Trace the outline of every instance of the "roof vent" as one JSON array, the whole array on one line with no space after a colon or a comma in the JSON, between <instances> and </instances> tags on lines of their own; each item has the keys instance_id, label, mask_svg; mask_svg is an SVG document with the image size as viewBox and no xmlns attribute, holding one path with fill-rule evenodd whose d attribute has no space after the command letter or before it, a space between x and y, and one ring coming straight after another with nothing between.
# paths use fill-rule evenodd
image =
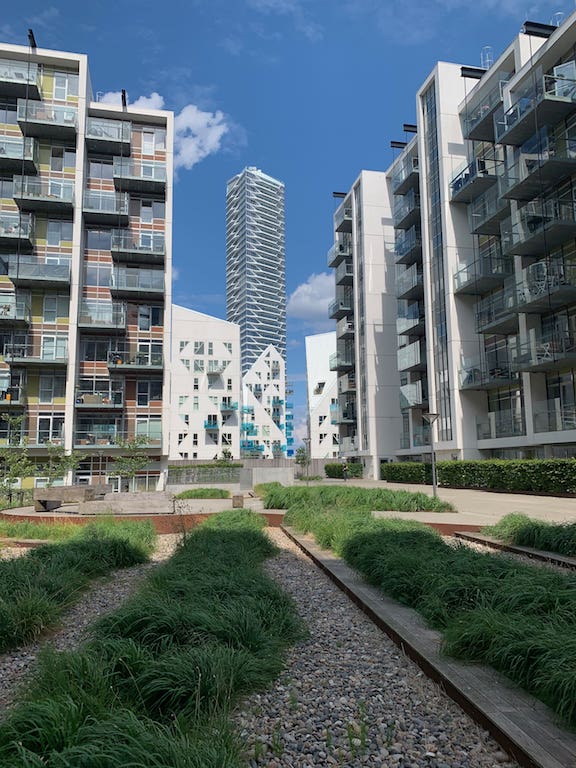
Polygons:
<instances>
[{"instance_id":1,"label":"roof vent","mask_svg":"<svg viewBox=\"0 0 576 768\"><path fill-rule=\"evenodd\" d=\"M550 25L557 27L559 27L563 22L565 18L565 16L564 12L558 12L554 13L550 21Z\"/></svg>"},{"instance_id":2,"label":"roof vent","mask_svg":"<svg viewBox=\"0 0 576 768\"><path fill-rule=\"evenodd\" d=\"M480 57L481 61L481 67L485 69L489 69L493 65L494 61L493 51L492 46L487 45L482 48Z\"/></svg>"}]
</instances>

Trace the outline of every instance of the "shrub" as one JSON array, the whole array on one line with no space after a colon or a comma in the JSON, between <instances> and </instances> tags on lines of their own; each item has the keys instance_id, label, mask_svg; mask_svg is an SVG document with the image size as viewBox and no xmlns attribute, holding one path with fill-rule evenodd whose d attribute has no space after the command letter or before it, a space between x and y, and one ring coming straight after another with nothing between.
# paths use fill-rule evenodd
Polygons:
<instances>
[{"instance_id":1,"label":"shrub","mask_svg":"<svg viewBox=\"0 0 576 768\"><path fill-rule=\"evenodd\" d=\"M576 556L576 523L548 523L544 521L535 520L518 513L511 513L503 518L496 525L485 527L482 532L507 543L530 547L537 549L556 553L570 557Z\"/></svg>"},{"instance_id":2,"label":"shrub","mask_svg":"<svg viewBox=\"0 0 576 768\"><path fill-rule=\"evenodd\" d=\"M177 499L225 499L230 497L230 492L224 489L212 488L197 488L193 489L189 489L180 493L173 498Z\"/></svg>"},{"instance_id":3,"label":"shrub","mask_svg":"<svg viewBox=\"0 0 576 768\"><path fill-rule=\"evenodd\" d=\"M325 475L330 478L341 479L343 478L343 463L334 463L332 464L325 464ZM347 463L348 469L348 478L362 478L363 474L363 467L361 463L357 462Z\"/></svg>"},{"instance_id":4,"label":"shrub","mask_svg":"<svg viewBox=\"0 0 576 768\"><path fill-rule=\"evenodd\" d=\"M381 464L381 479L391 482L401 483L430 484L432 481L431 464L427 464L420 462L390 462Z\"/></svg>"}]
</instances>

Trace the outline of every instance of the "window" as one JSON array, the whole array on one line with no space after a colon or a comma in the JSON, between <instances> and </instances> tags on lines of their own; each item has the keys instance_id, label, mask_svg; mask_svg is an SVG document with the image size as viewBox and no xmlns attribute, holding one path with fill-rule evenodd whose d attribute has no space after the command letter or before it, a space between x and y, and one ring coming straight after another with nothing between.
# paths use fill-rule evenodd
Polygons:
<instances>
[{"instance_id":1,"label":"window","mask_svg":"<svg viewBox=\"0 0 576 768\"><path fill-rule=\"evenodd\" d=\"M81 353L81 361L106 361L108 358L109 342L106 340L86 340L82 342Z\"/></svg>"},{"instance_id":2,"label":"window","mask_svg":"<svg viewBox=\"0 0 576 768\"><path fill-rule=\"evenodd\" d=\"M188 452L179 452L180 457L183 459L188 459Z\"/></svg>"},{"instance_id":3,"label":"window","mask_svg":"<svg viewBox=\"0 0 576 768\"><path fill-rule=\"evenodd\" d=\"M178 436L178 444L181 444L185 439L187 437L187 433L179 433Z\"/></svg>"},{"instance_id":4,"label":"window","mask_svg":"<svg viewBox=\"0 0 576 768\"><path fill-rule=\"evenodd\" d=\"M193 447L198 445L198 433L193 433L192 440Z\"/></svg>"},{"instance_id":5,"label":"window","mask_svg":"<svg viewBox=\"0 0 576 768\"><path fill-rule=\"evenodd\" d=\"M138 306L138 326L139 330L150 330L152 326L162 326L163 322L163 307L154 307L142 305L143 306Z\"/></svg>"},{"instance_id":6,"label":"window","mask_svg":"<svg viewBox=\"0 0 576 768\"><path fill-rule=\"evenodd\" d=\"M223 342L224 346L229 353L232 353L232 343L230 342Z\"/></svg>"},{"instance_id":7,"label":"window","mask_svg":"<svg viewBox=\"0 0 576 768\"><path fill-rule=\"evenodd\" d=\"M319 440L322 441L327 437L327 433L320 433L319 436Z\"/></svg>"},{"instance_id":8,"label":"window","mask_svg":"<svg viewBox=\"0 0 576 768\"><path fill-rule=\"evenodd\" d=\"M161 417L150 416L152 417L141 418L137 418L136 423L136 436L144 436L152 443L157 443L161 442L162 430Z\"/></svg>"},{"instance_id":9,"label":"window","mask_svg":"<svg viewBox=\"0 0 576 768\"><path fill-rule=\"evenodd\" d=\"M199 379L196 377L194 377L193 382L193 389L194 391L198 391L199 389Z\"/></svg>"},{"instance_id":10,"label":"window","mask_svg":"<svg viewBox=\"0 0 576 768\"><path fill-rule=\"evenodd\" d=\"M232 433L223 433L222 436L222 444L225 445L232 445Z\"/></svg>"},{"instance_id":11,"label":"window","mask_svg":"<svg viewBox=\"0 0 576 768\"><path fill-rule=\"evenodd\" d=\"M189 398L187 395L182 395L180 396L179 397L179 409L181 409L187 402Z\"/></svg>"},{"instance_id":12,"label":"window","mask_svg":"<svg viewBox=\"0 0 576 768\"><path fill-rule=\"evenodd\" d=\"M162 399L162 381L137 381L137 406L148 406L150 402L155 400L157 401Z\"/></svg>"},{"instance_id":13,"label":"window","mask_svg":"<svg viewBox=\"0 0 576 768\"><path fill-rule=\"evenodd\" d=\"M8 103L0 101L0 123L11 125L17 125L17 110L16 103Z\"/></svg>"},{"instance_id":14,"label":"window","mask_svg":"<svg viewBox=\"0 0 576 768\"><path fill-rule=\"evenodd\" d=\"M208 342L208 349L207 353L209 356L213 355L213 342Z\"/></svg>"},{"instance_id":15,"label":"window","mask_svg":"<svg viewBox=\"0 0 576 768\"><path fill-rule=\"evenodd\" d=\"M204 370L204 361L201 359L195 359L194 362L194 372L203 372Z\"/></svg>"},{"instance_id":16,"label":"window","mask_svg":"<svg viewBox=\"0 0 576 768\"><path fill-rule=\"evenodd\" d=\"M38 422L37 441L39 445L49 442L61 445L63 442L64 414L51 414L49 415L42 415L38 417Z\"/></svg>"},{"instance_id":17,"label":"window","mask_svg":"<svg viewBox=\"0 0 576 768\"><path fill-rule=\"evenodd\" d=\"M64 376L59 376L41 375L39 381L39 403L52 403L55 398L64 398L65 396L66 380Z\"/></svg>"},{"instance_id":18,"label":"window","mask_svg":"<svg viewBox=\"0 0 576 768\"><path fill-rule=\"evenodd\" d=\"M14 195L13 192L13 181L12 177L0 177L0 199L12 199Z\"/></svg>"},{"instance_id":19,"label":"window","mask_svg":"<svg viewBox=\"0 0 576 768\"><path fill-rule=\"evenodd\" d=\"M189 343L186 341L181 341L180 340L179 345L180 352L182 352L187 345Z\"/></svg>"},{"instance_id":20,"label":"window","mask_svg":"<svg viewBox=\"0 0 576 768\"><path fill-rule=\"evenodd\" d=\"M142 131L142 154L146 155L153 155L155 150L155 136L153 131Z\"/></svg>"},{"instance_id":21,"label":"window","mask_svg":"<svg viewBox=\"0 0 576 768\"><path fill-rule=\"evenodd\" d=\"M64 221L59 221L49 220L47 224L47 245L60 246L61 242L66 241L71 243L72 239L72 222Z\"/></svg>"},{"instance_id":22,"label":"window","mask_svg":"<svg viewBox=\"0 0 576 768\"><path fill-rule=\"evenodd\" d=\"M151 224L154 219L163 219L165 216L165 206L163 201L141 200L140 203L140 214L141 222Z\"/></svg>"},{"instance_id":23,"label":"window","mask_svg":"<svg viewBox=\"0 0 576 768\"><path fill-rule=\"evenodd\" d=\"M50 167L51 171L61 172L66 168L75 168L76 162L76 155L75 150L57 146L53 146L51 150Z\"/></svg>"},{"instance_id":24,"label":"window","mask_svg":"<svg viewBox=\"0 0 576 768\"><path fill-rule=\"evenodd\" d=\"M109 180L113 180L113 166L110 162L99 160L90 160L89 165L88 174L90 178L94 179Z\"/></svg>"},{"instance_id":25,"label":"window","mask_svg":"<svg viewBox=\"0 0 576 768\"><path fill-rule=\"evenodd\" d=\"M198 411L199 409L199 400L198 396L193 396L193 400L192 409L194 411Z\"/></svg>"},{"instance_id":26,"label":"window","mask_svg":"<svg viewBox=\"0 0 576 768\"><path fill-rule=\"evenodd\" d=\"M86 237L86 248L93 250L102 250L109 251L111 248L111 230L87 230Z\"/></svg>"},{"instance_id":27,"label":"window","mask_svg":"<svg viewBox=\"0 0 576 768\"><path fill-rule=\"evenodd\" d=\"M43 335L41 342L41 356L43 360L66 359L67 357L67 336L57 335Z\"/></svg>"},{"instance_id":28,"label":"window","mask_svg":"<svg viewBox=\"0 0 576 768\"><path fill-rule=\"evenodd\" d=\"M195 341L194 344L194 354L197 355L203 355L204 353L204 342L200 341Z\"/></svg>"},{"instance_id":29,"label":"window","mask_svg":"<svg viewBox=\"0 0 576 768\"><path fill-rule=\"evenodd\" d=\"M53 98L56 100L66 100L68 93L68 75L65 73L54 73L54 85Z\"/></svg>"},{"instance_id":30,"label":"window","mask_svg":"<svg viewBox=\"0 0 576 768\"><path fill-rule=\"evenodd\" d=\"M227 379L227 391L232 391L232 379L228 378L230 379Z\"/></svg>"},{"instance_id":31,"label":"window","mask_svg":"<svg viewBox=\"0 0 576 768\"><path fill-rule=\"evenodd\" d=\"M53 323L57 322L59 318L67 318L69 314L69 297L55 294L48 294L44 296L43 307L43 321L47 323Z\"/></svg>"},{"instance_id":32,"label":"window","mask_svg":"<svg viewBox=\"0 0 576 768\"><path fill-rule=\"evenodd\" d=\"M86 263L84 271L84 285L89 286L110 287L112 284L112 268L110 264L90 263Z\"/></svg>"}]
</instances>

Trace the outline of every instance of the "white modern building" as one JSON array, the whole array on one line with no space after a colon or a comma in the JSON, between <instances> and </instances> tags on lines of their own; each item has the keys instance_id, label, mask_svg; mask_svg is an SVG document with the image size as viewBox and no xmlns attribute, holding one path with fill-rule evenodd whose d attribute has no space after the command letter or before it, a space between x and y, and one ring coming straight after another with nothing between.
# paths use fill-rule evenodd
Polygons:
<instances>
[{"instance_id":1,"label":"white modern building","mask_svg":"<svg viewBox=\"0 0 576 768\"><path fill-rule=\"evenodd\" d=\"M281 353L272 346L268 346L260 355L243 378L243 389L240 449L241 458L284 458L288 455L287 432L291 435L291 430L286 428L287 418L292 418L291 410L286 402L285 362Z\"/></svg>"},{"instance_id":2,"label":"white modern building","mask_svg":"<svg viewBox=\"0 0 576 768\"><path fill-rule=\"evenodd\" d=\"M305 337L307 383L308 424L309 450L310 458L316 459L339 458L339 421L348 414L340 413L338 394L338 382L336 372L330 369L330 357L336 353L336 331Z\"/></svg>"},{"instance_id":3,"label":"white modern building","mask_svg":"<svg viewBox=\"0 0 576 768\"><path fill-rule=\"evenodd\" d=\"M172 305L172 366L170 407L165 409L170 415L170 460L186 459L211 460L228 455L237 460L240 456L241 398L240 346L240 330L238 325L190 309Z\"/></svg>"},{"instance_id":4,"label":"white modern building","mask_svg":"<svg viewBox=\"0 0 576 768\"><path fill-rule=\"evenodd\" d=\"M86 55L37 48L32 33L29 47L0 44L0 412L20 417L17 422L0 419L0 444L19 450L24 443L40 463L46 459L48 442L80 452L82 460L74 478L77 483L109 482L118 486L113 464L125 441L136 438L145 444L151 464L133 480L135 489L156 489L168 452L168 411L161 405L169 400L169 354L171 287L171 244L173 153L173 113L94 101ZM45 483L44 477L27 478L29 485Z\"/></svg>"},{"instance_id":5,"label":"white modern building","mask_svg":"<svg viewBox=\"0 0 576 768\"><path fill-rule=\"evenodd\" d=\"M240 325L242 372L246 373L270 344L286 359L286 316L284 184L254 167L249 167L228 181L226 195L226 287L227 319Z\"/></svg>"},{"instance_id":6,"label":"white modern building","mask_svg":"<svg viewBox=\"0 0 576 768\"><path fill-rule=\"evenodd\" d=\"M379 477L380 463L395 459L401 425L399 398L399 379L396 361L396 314L394 236L391 201L385 172L362 171L348 192L340 194L341 201L334 215L334 244L328 255L328 265L334 269L336 288L335 299L329 310L330 317L336 320L336 350L330 361L330 369L338 373L338 419L341 457L363 462L366 476Z\"/></svg>"}]
</instances>

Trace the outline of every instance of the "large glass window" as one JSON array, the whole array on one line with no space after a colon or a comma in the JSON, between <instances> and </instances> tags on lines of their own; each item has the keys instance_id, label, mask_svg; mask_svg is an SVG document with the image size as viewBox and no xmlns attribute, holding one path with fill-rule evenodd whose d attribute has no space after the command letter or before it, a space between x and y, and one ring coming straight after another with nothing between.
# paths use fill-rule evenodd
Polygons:
<instances>
[{"instance_id":1,"label":"large glass window","mask_svg":"<svg viewBox=\"0 0 576 768\"><path fill-rule=\"evenodd\" d=\"M39 402L44 404L53 402L55 398L65 398L66 380L64 376L45 375L41 375L39 381Z\"/></svg>"},{"instance_id":2,"label":"large glass window","mask_svg":"<svg viewBox=\"0 0 576 768\"><path fill-rule=\"evenodd\" d=\"M49 220L47 224L47 245L58 246L63 242L72 242L72 222L67 221L53 220Z\"/></svg>"},{"instance_id":3,"label":"large glass window","mask_svg":"<svg viewBox=\"0 0 576 768\"><path fill-rule=\"evenodd\" d=\"M111 230L87 230L86 237L86 248L94 250L104 250L109 251L111 248Z\"/></svg>"},{"instance_id":4,"label":"large glass window","mask_svg":"<svg viewBox=\"0 0 576 768\"><path fill-rule=\"evenodd\" d=\"M102 179L109 180L113 179L113 166L111 162L100 160L89 160L89 176L93 179Z\"/></svg>"},{"instance_id":5,"label":"large glass window","mask_svg":"<svg viewBox=\"0 0 576 768\"><path fill-rule=\"evenodd\" d=\"M137 386L137 406L148 406L151 401L160 401L162 398L162 382L158 380L154 380L150 381L138 381Z\"/></svg>"},{"instance_id":6,"label":"large glass window","mask_svg":"<svg viewBox=\"0 0 576 768\"><path fill-rule=\"evenodd\" d=\"M0 177L0 199L13 199L13 181L12 176L8 177Z\"/></svg>"},{"instance_id":7,"label":"large glass window","mask_svg":"<svg viewBox=\"0 0 576 768\"><path fill-rule=\"evenodd\" d=\"M49 323L53 323L57 322L59 318L67 318L69 315L69 297L65 295L51 294L44 295L43 308L43 321Z\"/></svg>"},{"instance_id":8,"label":"large glass window","mask_svg":"<svg viewBox=\"0 0 576 768\"><path fill-rule=\"evenodd\" d=\"M0 123L4 124L13 125L17 125L17 110L15 102L4 102L0 101Z\"/></svg>"}]
</instances>

